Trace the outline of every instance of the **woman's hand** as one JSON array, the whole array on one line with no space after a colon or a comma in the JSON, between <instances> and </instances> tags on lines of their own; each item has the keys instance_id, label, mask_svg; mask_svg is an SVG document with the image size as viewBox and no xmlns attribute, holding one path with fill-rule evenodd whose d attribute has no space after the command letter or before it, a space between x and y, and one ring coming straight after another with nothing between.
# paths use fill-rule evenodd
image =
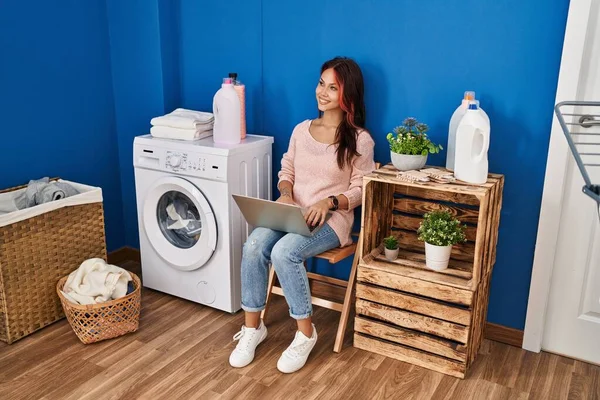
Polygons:
<instances>
[{"instance_id":1,"label":"woman's hand","mask_svg":"<svg viewBox=\"0 0 600 400\"><path fill-rule=\"evenodd\" d=\"M296 205L292 197L288 195L282 195L275 201L277 202L292 205Z\"/></svg>"},{"instance_id":2,"label":"woman's hand","mask_svg":"<svg viewBox=\"0 0 600 400\"><path fill-rule=\"evenodd\" d=\"M325 221L325 219L330 208L330 199L326 198L314 204L310 207L305 215L305 219L308 225L314 227L322 225Z\"/></svg>"}]
</instances>

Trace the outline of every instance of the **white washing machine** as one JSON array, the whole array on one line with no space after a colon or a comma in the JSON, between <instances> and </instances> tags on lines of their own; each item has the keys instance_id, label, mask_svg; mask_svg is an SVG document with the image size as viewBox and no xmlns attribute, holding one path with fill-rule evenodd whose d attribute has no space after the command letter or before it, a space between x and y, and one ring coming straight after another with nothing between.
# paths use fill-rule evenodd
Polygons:
<instances>
[{"instance_id":1,"label":"white washing machine","mask_svg":"<svg viewBox=\"0 0 600 400\"><path fill-rule=\"evenodd\" d=\"M241 307L241 288L240 267L242 247L252 228L247 225L231 195L240 194L267 199L272 199L272 137L249 135L238 145L218 145L214 143L212 137L194 142L185 142L156 138L146 135L134 138L134 164L143 282L143 286L229 312L237 312Z\"/></svg>"}]
</instances>

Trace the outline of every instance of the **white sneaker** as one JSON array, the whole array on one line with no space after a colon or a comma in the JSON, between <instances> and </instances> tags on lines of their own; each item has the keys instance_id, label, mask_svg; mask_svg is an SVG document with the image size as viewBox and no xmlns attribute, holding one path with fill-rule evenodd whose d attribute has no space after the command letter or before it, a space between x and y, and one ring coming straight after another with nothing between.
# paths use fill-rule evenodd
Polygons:
<instances>
[{"instance_id":1,"label":"white sneaker","mask_svg":"<svg viewBox=\"0 0 600 400\"><path fill-rule=\"evenodd\" d=\"M317 332L314 324L312 325L313 331L311 338L306 337L302 332L297 331L294 339L290 346L285 350L279 359L277 365L278 370L283 373L292 373L302 368L305 364L309 356L317 341Z\"/></svg>"},{"instance_id":2,"label":"white sneaker","mask_svg":"<svg viewBox=\"0 0 600 400\"><path fill-rule=\"evenodd\" d=\"M229 360L229 362L232 367L241 368L246 366L252 362L254 358L256 347L267 338L267 329L262 320L261 320L259 328L248 328L243 325L239 332L234 335L233 340L239 340L238 344L231 354Z\"/></svg>"}]
</instances>

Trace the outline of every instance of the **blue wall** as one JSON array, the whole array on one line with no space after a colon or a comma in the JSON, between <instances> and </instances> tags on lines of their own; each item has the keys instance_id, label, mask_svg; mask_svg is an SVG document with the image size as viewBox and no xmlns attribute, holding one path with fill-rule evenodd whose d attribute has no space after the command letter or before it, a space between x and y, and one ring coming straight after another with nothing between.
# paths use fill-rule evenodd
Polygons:
<instances>
[{"instance_id":1,"label":"blue wall","mask_svg":"<svg viewBox=\"0 0 600 400\"><path fill-rule=\"evenodd\" d=\"M214 94L221 86L222 78L227 77L230 72L237 72L239 80L246 85L246 112L248 132L261 132L263 127L262 122L263 103L262 99L261 18L261 0L241 0L200 2L193 0L181 0L180 28L181 32L181 91L183 107L212 112L212 103Z\"/></svg>"},{"instance_id":2,"label":"blue wall","mask_svg":"<svg viewBox=\"0 0 600 400\"><path fill-rule=\"evenodd\" d=\"M247 88L246 114L248 132L258 132L262 131L261 16L261 0L246 1L242 0L201 2L189 0L172 1L168 0L151 0L140 2L124 2L117 0L106 0L110 38L110 53L113 79L119 166L122 195L122 206L124 237L122 244L138 248L139 242L133 161L133 137L149 133L151 118L169 112L178 107L207 111L212 111L212 102L214 94L220 87L223 77L227 77L229 72L236 72ZM227 24L232 8L241 16L235 22L233 29L229 31L220 27L220 23ZM223 33L215 36L220 29Z\"/></svg>"},{"instance_id":3,"label":"blue wall","mask_svg":"<svg viewBox=\"0 0 600 400\"><path fill-rule=\"evenodd\" d=\"M568 0L555 1L551 7L543 0L468 1L456 2L434 0L419 2L404 0L359 1L309 0L301 2L260 1L211 2L200 5L183 0L181 13L182 98L185 105L207 110L222 75L235 68L250 82L249 97L257 99L250 116L254 131L275 136L274 161L280 161L295 123L316 116L314 92L322 62L336 55L352 56L362 66L366 81L367 125L376 140L376 160L389 163L390 155L384 135L408 116L414 116L430 125L432 139L446 146L448 123L465 90L475 90L492 123L490 171L506 175L497 259L492 284L488 321L522 329L524 324L551 122L568 4ZM318 262L317 270L341 277L348 276L350 261L333 268ZM429 159L432 164L445 165L444 152ZM256 119L257 107L263 123Z\"/></svg>"},{"instance_id":4,"label":"blue wall","mask_svg":"<svg viewBox=\"0 0 600 400\"><path fill-rule=\"evenodd\" d=\"M0 131L2 142L0 146L0 188L8 188L44 176L55 176L103 188L108 251L124 245L121 191L118 161L106 10L105 0L90 0L85 2L69 1L56 2L38 1L3 1L0 8Z\"/></svg>"},{"instance_id":5,"label":"blue wall","mask_svg":"<svg viewBox=\"0 0 600 400\"><path fill-rule=\"evenodd\" d=\"M111 56L117 128L118 154L122 192L122 202L125 239L124 244L138 248L139 243L133 162L133 137L149 133L151 119L177 107L179 103L179 82L177 75L179 58L178 49L178 36L175 22L174 9L162 0L134 1L107 0L107 10L109 21Z\"/></svg>"},{"instance_id":6,"label":"blue wall","mask_svg":"<svg viewBox=\"0 0 600 400\"><path fill-rule=\"evenodd\" d=\"M384 135L409 115L429 124L433 140L446 145L448 120L466 90L475 90L492 123L490 171L506 175L497 258L492 284L488 321L522 329L524 324L555 91L569 0L555 0L551 7L544 0L466 0L461 2L390 0L307 0L303 2L279 2L272 0L231 1L153 0L142 2L124 2L115 0L78 2L65 0L57 4L38 1L3 3L0 15L0 78L3 143L7 146L0 159L0 187L12 186L42 175L58 175L103 187L105 196L109 250L124 245L139 246L132 161L132 138L148 132L150 119L180 106L211 111L213 96L227 72L237 72L247 87L248 132L274 135L275 176L295 123L316 116L314 90L322 61L337 55L353 56L362 66L366 81L367 125L376 140L376 160L388 163L390 154ZM348 275L350 261L334 267L317 262L316 269L342 278ZM432 164L444 165L445 152L429 159ZM28 110L36 110L32 119Z\"/></svg>"},{"instance_id":7,"label":"blue wall","mask_svg":"<svg viewBox=\"0 0 600 400\"><path fill-rule=\"evenodd\" d=\"M492 121L490 159L490 171L505 174L506 180L496 263L492 282L488 321L522 329L524 325L551 122L568 4L567 0L553 2L552 7L545 0L466 1L454 2L435 0L417 2L404 0L346 1L309 1L284 3L273 0L263 0L263 65L265 132L276 136L275 160L281 156L293 126L301 120L317 116L313 90L317 83L320 63L336 55L354 57L362 67L366 81L367 124L376 142L376 159L389 163L390 155L384 135L408 116L414 116L431 126L431 138L446 147L448 123L465 90L474 90ZM446 152L429 159L431 164L444 165ZM343 271L332 271L334 275L347 275L348 263Z\"/></svg>"}]
</instances>

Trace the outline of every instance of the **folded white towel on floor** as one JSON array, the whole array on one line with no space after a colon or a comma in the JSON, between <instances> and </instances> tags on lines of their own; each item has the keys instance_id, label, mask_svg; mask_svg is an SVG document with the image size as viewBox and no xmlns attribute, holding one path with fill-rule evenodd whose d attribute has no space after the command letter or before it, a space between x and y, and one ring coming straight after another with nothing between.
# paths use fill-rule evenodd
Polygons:
<instances>
[{"instance_id":1,"label":"folded white towel on floor","mask_svg":"<svg viewBox=\"0 0 600 400\"><path fill-rule=\"evenodd\" d=\"M204 125L212 125L214 121L214 115L211 113L192 110L182 108L178 108L170 113L160 117L151 118L151 125L185 129L195 129Z\"/></svg>"},{"instance_id":2,"label":"folded white towel on floor","mask_svg":"<svg viewBox=\"0 0 600 400\"><path fill-rule=\"evenodd\" d=\"M116 266L108 264L102 259L98 258L92 258L83 262L78 269L72 272L69 276L63 288L62 293L68 300L74 303L83 305L100 303L126 296L128 283L132 278L128 271Z\"/></svg>"},{"instance_id":3,"label":"folded white towel on floor","mask_svg":"<svg viewBox=\"0 0 600 400\"><path fill-rule=\"evenodd\" d=\"M160 126L152 126L150 132L153 137L180 140L186 140L190 141L197 140L212 136L213 132L212 124L211 126L202 127L195 129L183 129L170 127Z\"/></svg>"}]
</instances>

